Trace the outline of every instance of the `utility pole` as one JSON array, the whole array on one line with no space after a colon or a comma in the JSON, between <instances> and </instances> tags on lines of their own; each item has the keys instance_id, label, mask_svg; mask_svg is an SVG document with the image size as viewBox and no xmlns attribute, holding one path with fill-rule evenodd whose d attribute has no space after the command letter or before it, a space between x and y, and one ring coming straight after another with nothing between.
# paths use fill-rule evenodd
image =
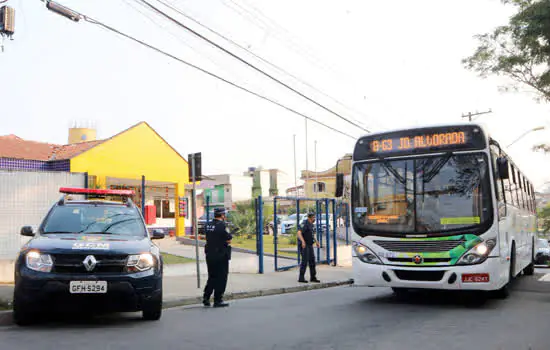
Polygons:
<instances>
[{"instance_id":1,"label":"utility pole","mask_svg":"<svg viewBox=\"0 0 550 350\"><path fill-rule=\"evenodd\" d=\"M202 158L201 153L196 153L192 154L189 154L188 159L190 166L190 179L192 182L192 215L192 227L195 238L196 265L197 279L197 288L201 289L200 288L200 275L199 252L199 245L197 224L196 201L196 181L202 179Z\"/></svg>"},{"instance_id":2,"label":"utility pole","mask_svg":"<svg viewBox=\"0 0 550 350\"><path fill-rule=\"evenodd\" d=\"M296 134L294 134L293 137L294 158L294 180L296 197L299 197L298 191L297 180L297 173L296 154Z\"/></svg>"},{"instance_id":3,"label":"utility pole","mask_svg":"<svg viewBox=\"0 0 550 350\"><path fill-rule=\"evenodd\" d=\"M490 108L488 111L478 112L477 111L474 113L469 112L466 114L464 114L460 117L463 118L468 118L468 119L471 123L472 119L472 116L475 116L485 114L492 113L492 111Z\"/></svg>"},{"instance_id":4,"label":"utility pole","mask_svg":"<svg viewBox=\"0 0 550 350\"><path fill-rule=\"evenodd\" d=\"M307 123L307 119L305 119L305 140L306 160L306 180L304 188L305 192L305 196L307 197L307 188L309 179L309 175L308 158L308 136Z\"/></svg>"}]
</instances>

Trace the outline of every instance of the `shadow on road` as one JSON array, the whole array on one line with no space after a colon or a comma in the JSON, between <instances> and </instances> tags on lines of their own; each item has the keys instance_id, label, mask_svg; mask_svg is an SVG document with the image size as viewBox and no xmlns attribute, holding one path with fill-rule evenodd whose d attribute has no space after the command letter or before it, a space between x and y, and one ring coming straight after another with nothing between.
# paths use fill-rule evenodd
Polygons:
<instances>
[{"instance_id":1,"label":"shadow on road","mask_svg":"<svg viewBox=\"0 0 550 350\"><path fill-rule=\"evenodd\" d=\"M89 329L109 327L126 328L130 328L134 327L136 323L148 323L142 320L141 314L135 313L94 314L89 313L79 314L66 314L44 314L37 317L36 321L32 324L21 328L23 330L28 328L39 329ZM14 325L10 315L9 319L4 320L6 325Z\"/></svg>"},{"instance_id":2,"label":"shadow on road","mask_svg":"<svg viewBox=\"0 0 550 350\"><path fill-rule=\"evenodd\" d=\"M420 305L424 307L431 307L441 309L451 309L478 308L480 307L489 308L494 305L499 301L491 299L484 293L448 291L414 290L404 293L398 295L394 294L390 290L388 294L382 295L365 300L364 303L382 305Z\"/></svg>"},{"instance_id":3,"label":"shadow on road","mask_svg":"<svg viewBox=\"0 0 550 350\"><path fill-rule=\"evenodd\" d=\"M381 295L362 301L365 303L373 305L418 305L440 309L464 309L473 308L477 309L481 308L488 309L497 308L499 304L507 300L501 300L486 292L472 291L456 291L434 290L425 290L419 289L394 294L391 290L386 294ZM510 286L510 293L509 298L514 298L514 293L525 292L538 293L537 299L542 299L550 301L550 282L543 282L538 280L543 274L536 274L532 276L526 276L522 275L516 278ZM536 297L532 294L531 298Z\"/></svg>"}]
</instances>

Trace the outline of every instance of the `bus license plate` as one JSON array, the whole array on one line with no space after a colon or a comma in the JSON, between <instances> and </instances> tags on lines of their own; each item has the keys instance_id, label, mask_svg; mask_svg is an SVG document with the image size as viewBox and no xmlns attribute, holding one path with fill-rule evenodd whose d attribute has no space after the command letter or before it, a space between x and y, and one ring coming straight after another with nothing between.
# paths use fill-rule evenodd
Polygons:
<instances>
[{"instance_id":1,"label":"bus license plate","mask_svg":"<svg viewBox=\"0 0 550 350\"><path fill-rule=\"evenodd\" d=\"M490 281L489 274L487 273L480 273L476 274L462 274L462 282L465 283L486 283Z\"/></svg>"},{"instance_id":2,"label":"bus license plate","mask_svg":"<svg viewBox=\"0 0 550 350\"><path fill-rule=\"evenodd\" d=\"M70 281L70 294L100 294L107 293L107 281Z\"/></svg>"}]
</instances>

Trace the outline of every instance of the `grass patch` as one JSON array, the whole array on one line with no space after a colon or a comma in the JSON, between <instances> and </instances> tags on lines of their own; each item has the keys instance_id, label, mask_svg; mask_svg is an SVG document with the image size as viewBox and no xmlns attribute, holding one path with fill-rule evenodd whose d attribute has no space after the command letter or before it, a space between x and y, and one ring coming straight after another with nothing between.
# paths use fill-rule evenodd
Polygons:
<instances>
[{"instance_id":1,"label":"grass patch","mask_svg":"<svg viewBox=\"0 0 550 350\"><path fill-rule=\"evenodd\" d=\"M249 239L242 237L234 237L231 244L233 247L237 247L250 250L252 251L256 251L256 238ZM296 249L297 245L289 243L287 237L281 237L278 239L277 246L278 254L295 257L297 256L297 253L291 252L281 251L281 249L287 249L292 248ZM274 254L274 249L273 236L264 235L263 244L264 249L264 253Z\"/></svg>"},{"instance_id":2,"label":"grass patch","mask_svg":"<svg viewBox=\"0 0 550 350\"><path fill-rule=\"evenodd\" d=\"M169 265L172 264L182 264L194 262L196 261L193 259L188 258L170 254L162 252L161 254L163 258L164 263Z\"/></svg>"}]
</instances>

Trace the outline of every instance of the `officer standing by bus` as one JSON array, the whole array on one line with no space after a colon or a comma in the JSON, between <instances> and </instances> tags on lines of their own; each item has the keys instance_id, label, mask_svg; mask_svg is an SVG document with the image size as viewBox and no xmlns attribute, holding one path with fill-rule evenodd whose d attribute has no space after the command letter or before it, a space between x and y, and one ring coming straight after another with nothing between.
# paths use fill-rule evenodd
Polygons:
<instances>
[{"instance_id":1,"label":"officer standing by bus","mask_svg":"<svg viewBox=\"0 0 550 350\"><path fill-rule=\"evenodd\" d=\"M314 233L315 231L313 224L315 220L315 213L309 213L297 233L298 238L300 243L299 248L301 259L299 277L298 282L307 283L305 279L305 274L307 266L309 265L310 273L310 281L318 283L321 282L316 277L316 273L315 258L313 244L317 244L315 246L320 247L320 243L316 241Z\"/></svg>"},{"instance_id":2,"label":"officer standing by bus","mask_svg":"<svg viewBox=\"0 0 550 350\"><path fill-rule=\"evenodd\" d=\"M205 230L206 238L205 252L208 272L208 280L204 289L203 302L203 306L210 306L210 297L214 292L214 307L225 307L229 305L223 301L223 297L226 287L229 268L229 261L231 257L231 248L230 244L233 236L227 231L227 227L225 221L226 217L224 208L216 208L214 211L214 220L208 223Z\"/></svg>"}]
</instances>

